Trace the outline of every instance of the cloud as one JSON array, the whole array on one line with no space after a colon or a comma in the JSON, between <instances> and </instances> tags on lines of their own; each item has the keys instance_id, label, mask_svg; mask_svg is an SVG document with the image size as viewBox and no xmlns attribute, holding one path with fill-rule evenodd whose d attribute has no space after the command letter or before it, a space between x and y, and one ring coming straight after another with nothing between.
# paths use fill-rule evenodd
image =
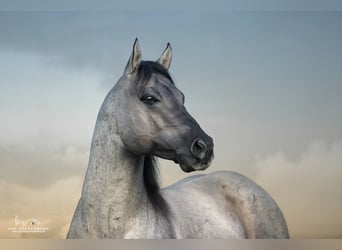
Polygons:
<instances>
[{"instance_id":1,"label":"cloud","mask_svg":"<svg viewBox=\"0 0 342 250\"><path fill-rule=\"evenodd\" d=\"M53 67L49 64L49 58L31 52L17 53L0 49L0 57L5 60L0 60L0 81L3 85L0 95L1 130L0 135L0 170L2 174L0 181L12 182L26 187L39 188L47 187L61 179L74 176L83 177L87 164L91 138L97 112L104 95L103 91L98 91L98 84L100 77L97 72L71 69L65 66ZM17 69L21 69L19 75Z\"/></svg>"},{"instance_id":2,"label":"cloud","mask_svg":"<svg viewBox=\"0 0 342 250\"><path fill-rule=\"evenodd\" d=\"M342 210L342 142L329 145L322 143L314 143L308 146L307 150L303 152L298 161L290 160L281 152L264 157L256 157L256 161L253 167L257 173L255 178L256 182L266 189L278 203L284 213L288 223L290 234L297 238L310 237L315 237L319 238L326 237L342 237L342 218L340 214Z\"/></svg>"},{"instance_id":3,"label":"cloud","mask_svg":"<svg viewBox=\"0 0 342 250\"><path fill-rule=\"evenodd\" d=\"M3 35L0 40L0 45L4 48L22 52L29 51L60 60L69 66L78 67L82 67L89 65L96 67L100 69L106 66L111 55L108 51L114 46L108 36L114 35L103 28L108 26L115 30L120 23L120 17L116 17L113 23L106 14L89 13L85 15L81 13L73 12L10 12L0 14L0 29Z\"/></svg>"},{"instance_id":4,"label":"cloud","mask_svg":"<svg viewBox=\"0 0 342 250\"><path fill-rule=\"evenodd\" d=\"M31 52L39 54L45 57L53 58L50 63L62 64L76 69L89 67L106 75L106 78L113 75L120 76L129 57L135 37L139 37L141 41L145 39L151 41L143 46L145 52L154 51L157 43L161 53L169 38L170 29L165 27L173 27L173 30L179 30L179 26L173 24L179 19L170 14L131 12L98 12L5 12L0 14L0 30L2 35L0 41L0 48L7 50L12 50L18 52ZM163 17L163 29L161 29L159 22L154 21ZM157 35L163 37L159 40L154 38ZM146 18L146 23L140 21ZM159 29L157 34L154 29ZM156 58L160 54L156 54Z\"/></svg>"},{"instance_id":5,"label":"cloud","mask_svg":"<svg viewBox=\"0 0 342 250\"><path fill-rule=\"evenodd\" d=\"M80 196L82 181L78 178L68 178L56 182L47 188L43 186L39 189L30 189L17 184L0 181L1 192L0 199L0 219L1 223L0 230L0 238L65 238L71 221L72 216ZM44 233L13 233L8 230L8 227L16 227L14 218L18 216L20 220L24 221L28 219L33 218L40 222L42 227L48 227L48 230Z\"/></svg>"},{"instance_id":6,"label":"cloud","mask_svg":"<svg viewBox=\"0 0 342 250\"><path fill-rule=\"evenodd\" d=\"M16 183L15 184L36 189L40 189L48 187L52 185L57 181L65 178L74 177L82 178L84 175L88 159L88 151L70 145L70 146L63 147L58 151L54 151L38 147L15 147L9 148L0 147L0 167L2 175L0 182ZM10 196L7 193L7 195L10 200Z\"/></svg>"}]
</instances>

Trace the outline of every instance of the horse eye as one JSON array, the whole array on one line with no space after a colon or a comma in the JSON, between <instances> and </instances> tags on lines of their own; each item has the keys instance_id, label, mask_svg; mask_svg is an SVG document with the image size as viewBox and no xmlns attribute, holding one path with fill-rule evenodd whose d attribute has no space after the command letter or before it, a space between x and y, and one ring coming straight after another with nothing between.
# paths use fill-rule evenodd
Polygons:
<instances>
[{"instance_id":1,"label":"horse eye","mask_svg":"<svg viewBox=\"0 0 342 250\"><path fill-rule=\"evenodd\" d=\"M144 95L141 99L141 101L150 106L154 104L159 101L158 99L151 95Z\"/></svg>"}]
</instances>

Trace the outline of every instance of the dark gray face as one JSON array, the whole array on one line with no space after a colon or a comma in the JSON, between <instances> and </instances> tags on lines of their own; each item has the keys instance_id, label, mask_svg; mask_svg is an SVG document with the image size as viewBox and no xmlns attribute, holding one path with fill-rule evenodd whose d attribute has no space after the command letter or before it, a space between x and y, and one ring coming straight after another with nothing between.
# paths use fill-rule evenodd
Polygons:
<instances>
[{"instance_id":1,"label":"dark gray face","mask_svg":"<svg viewBox=\"0 0 342 250\"><path fill-rule=\"evenodd\" d=\"M209 165L213 157L213 139L205 133L194 119L187 111L184 105L184 96L182 92L176 88L168 74L167 70L171 61L171 48L169 44L157 63L140 61L141 53L136 40L133 51L125 70L125 73L119 85L116 89L116 111L120 113L117 123L120 133L121 138L126 148L133 153L139 155L154 155L166 159L172 160L180 165L182 169L187 172L206 169ZM144 79L140 79L145 77L144 71L149 72L149 76Z\"/></svg>"},{"instance_id":2,"label":"dark gray face","mask_svg":"<svg viewBox=\"0 0 342 250\"><path fill-rule=\"evenodd\" d=\"M187 111L184 105L184 94L179 90L164 77L160 76L155 76L153 80L144 89L141 98L146 114L155 125L157 130L152 139L153 145L151 153L159 157L172 160L179 164L184 171L189 172L195 170L201 170L208 167L213 157L213 140L202 130L198 124Z\"/></svg>"},{"instance_id":3,"label":"dark gray face","mask_svg":"<svg viewBox=\"0 0 342 250\"><path fill-rule=\"evenodd\" d=\"M176 88L172 82L167 77L157 74L152 74L150 80L137 89L137 79L133 80L122 96L120 106L127 107L124 124L126 124L122 131L126 131L122 136L123 141L128 149L137 154L151 154L156 156L174 161L179 164L184 171L188 172L196 170L202 170L208 167L213 157L213 140L202 130L198 124L187 111L184 105L184 96L182 92Z\"/></svg>"}]
</instances>

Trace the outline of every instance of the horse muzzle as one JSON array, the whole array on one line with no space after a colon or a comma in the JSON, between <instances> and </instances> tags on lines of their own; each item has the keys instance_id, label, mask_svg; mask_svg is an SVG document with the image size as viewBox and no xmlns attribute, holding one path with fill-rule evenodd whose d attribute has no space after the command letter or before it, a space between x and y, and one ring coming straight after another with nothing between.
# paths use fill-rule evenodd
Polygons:
<instances>
[{"instance_id":1,"label":"horse muzzle","mask_svg":"<svg viewBox=\"0 0 342 250\"><path fill-rule=\"evenodd\" d=\"M214 157L213 150L213 142L212 138L208 136L208 140L199 139L201 138L196 138L191 144L190 151L191 155L189 156L181 155L177 155L177 158L175 162L178 163L183 171L188 172L203 170L207 169L212 161Z\"/></svg>"}]
</instances>

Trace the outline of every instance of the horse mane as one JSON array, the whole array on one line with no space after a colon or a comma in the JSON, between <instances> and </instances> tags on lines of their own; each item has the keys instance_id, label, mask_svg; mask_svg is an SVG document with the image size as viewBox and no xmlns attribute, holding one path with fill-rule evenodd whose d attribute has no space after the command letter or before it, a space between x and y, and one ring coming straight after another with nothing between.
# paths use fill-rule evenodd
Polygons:
<instances>
[{"instance_id":1,"label":"horse mane","mask_svg":"<svg viewBox=\"0 0 342 250\"><path fill-rule=\"evenodd\" d=\"M167 218L168 216L169 209L168 205L166 201L163 197L160 192L159 175L159 171L155 156L147 155L149 156L145 156L144 160L144 164L143 175L144 183L147 193L148 198L152 205L155 210L163 215Z\"/></svg>"}]
</instances>

